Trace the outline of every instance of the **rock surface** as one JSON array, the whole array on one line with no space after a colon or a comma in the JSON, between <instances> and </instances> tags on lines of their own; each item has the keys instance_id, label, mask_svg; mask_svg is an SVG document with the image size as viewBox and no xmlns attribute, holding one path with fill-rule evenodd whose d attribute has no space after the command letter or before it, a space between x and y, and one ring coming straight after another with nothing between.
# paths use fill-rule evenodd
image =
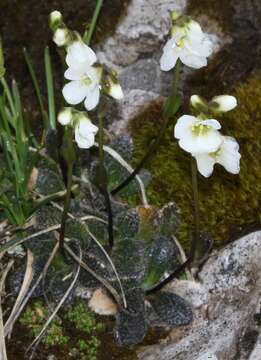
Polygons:
<instances>
[{"instance_id":1,"label":"rock surface","mask_svg":"<svg viewBox=\"0 0 261 360\"><path fill-rule=\"evenodd\" d=\"M170 11L176 11L183 14L186 10L187 0L131 0L126 10L126 14L120 22L114 34L108 38L96 50L100 62L105 65L117 71L125 96L123 101L114 104L113 109L109 111L111 114L107 120L111 125L110 132L117 134L126 131L128 121L130 120L156 99L160 99L169 94L172 78L172 72L164 72L160 70L159 61L162 52L162 48L166 40L171 26ZM218 51L224 42L219 33L213 33L212 22L205 19L203 29L210 34L214 47L214 52ZM185 67L184 72L184 78L194 71Z\"/></svg>"},{"instance_id":2,"label":"rock surface","mask_svg":"<svg viewBox=\"0 0 261 360\"><path fill-rule=\"evenodd\" d=\"M260 330L257 320L260 316L261 288L261 231L257 231L241 238L220 251L213 254L208 260L198 275L200 282L193 285L188 281L186 290L186 281L174 282L172 287L175 292L180 288L180 295L188 294L188 300L194 307L194 321L191 326L183 327L171 332L168 339L161 344L149 347L139 354L139 360L203 360L207 359L228 360L254 360L261 359L261 339L259 334ZM191 291L200 288L200 294L205 294L200 304L198 291Z\"/></svg>"}]
</instances>

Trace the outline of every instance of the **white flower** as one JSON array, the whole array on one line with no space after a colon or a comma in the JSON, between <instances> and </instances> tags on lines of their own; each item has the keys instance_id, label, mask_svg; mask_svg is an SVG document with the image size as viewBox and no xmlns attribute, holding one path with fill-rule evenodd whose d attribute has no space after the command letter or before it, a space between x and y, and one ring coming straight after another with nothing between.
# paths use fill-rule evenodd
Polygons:
<instances>
[{"instance_id":1,"label":"white flower","mask_svg":"<svg viewBox=\"0 0 261 360\"><path fill-rule=\"evenodd\" d=\"M95 126L86 115L81 115L78 119L76 123L75 130L75 139L79 148L87 149L93 146L95 141L95 136L98 131L98 127Z\"/></svg>"},{"instance_id":2,"label":"white flower","mask_svg":"<svg viewBox=\"0 0 261 360\"><path fill-rule=\"evenodd\" d=\"M68 29L64 28L58 28L54 33L53 40L57 46L62 47L60 46L64 46L68 43L69 37L69 33Z\"/></svg>"},{"instance_id":3,"label":"white flower","mask_svg":"<svg viewBox=\"0 0 261 360\"><path fill-rule=\"evenodd\" d=\"M215 152L220 146L222 142L222 137L218 131L221 127L219 122L214 119L210 119L202 120L193 116L189 115L182 115L178 120L174 130L174 134L175 138L179 139L179 144L182 149L188 152L193 153L206 153Z\"/></svg>"},{"instance_id":4,"label":"white flower","mask_svg":"<svg viewBox=\"0 0 261 360\"><path fill-rule=\"evenodd\" d=\"M237 100L234 96L226 95L219 95L221 96L217 96L212 99L210 105L215 111L222 112L227 112L233 109L237 106Z\"/></svg>"},{"instance_id":5,"label":"white flower","mask_svg":"<svg viewBox=\"0 0 261 360\"><path fill-rule=\"evenodd\" d=\"M172 37L167 42L163 49L163 54L160 60L160 66L163 71L168 71L174 67L178 59L179 58L183 64L189 67L193 68L198 69L207 65L207 57L212 53L213 49L213 45L208 35L203 32L199 24L196 21L190 20L181 26L174 26L172 32Z\"/></svg>"},{"instance_id":6,"label":"white flower","mask_svg":"<svg viewBox=\"0 0 261 360\"><path fill-rule=\"evenodd\" d=\"M65 126L71 124L73 120L73 109L70 107L66 107L66 108L59 112L58 117L58 121L61 125Z\"/></svg>"},{"instance_id":7,"label":"white flower","mask_svg":"<svg viewBox=\"0 0 261 360\"><path fill-rule=\"evenodd\" d=\"M240 160L241 156L239 152L239 146L236 140L232 137L224 136L223 141L220 147L216 152L203 154L193 154L196 160L197 164L198 170L204 177L208 177L212 174L215 164L217 163L221 165L229 172L233 174L238 174L240 170Z\"/></svg>"},{"instance_id":8,"label":"white flower","mask_svg":"<svg viewBox=\"0 0 261 360\"><path fill-rule=\"evenodd\" d=\"M93 66L97 59L93 50L81 41L76 41L68 47L67 52L66 61L68 68L64 75L66 79L71 80L71 81L63 87L63 95L68 104L75 105L80 103L84 100L84 105L87 110L92 110L97 106L100 96L100 82L102 71L100 67Z\"/></svg>"}]
</instances>

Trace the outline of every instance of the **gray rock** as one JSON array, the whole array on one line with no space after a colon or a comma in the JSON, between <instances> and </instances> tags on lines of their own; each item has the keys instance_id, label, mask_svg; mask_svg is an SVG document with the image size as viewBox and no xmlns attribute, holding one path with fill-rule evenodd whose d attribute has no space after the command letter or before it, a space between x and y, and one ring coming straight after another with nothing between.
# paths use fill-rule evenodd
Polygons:
<instances>
[{"instance_id":1,"label":"gray rock","mask_svg":"<svg viewBox=\"0 0 261 360\"><path fill-rule=\"evenodd\" d=\"M243 291L250 291L261 276L261 232L255 232L236 241L237 242L232 243L220 252L217 252L212 255L199 274L199 278L210 291L224 291L222 290L237 288Z\"/></svg>"},{"instance_id":2,"label":"gray rock","mask_svg":"<svg viewBox=\"0 0 261 360\"><path fill-rule=\"evenodd\" d=\"M136 89L138 90L131 90L127 92L124 98L118 105L116 113L114 118L115 120L108 130L118 135L119 134L126 131L127 125L129 120L137 116L144 108L148 106L157 99L161 99L157 93Z\"/></svg>"},{"instance_id":3,"label":"gray rock","mask_svg":"<svg viewBox=\"0 0 261 360\"><path fill-rule=\"evenodd\" d=\"M125 66L134 63L138 58L140 54L149 53L156 50L168 33L171 26L169 12L174 11L183 12L186 5L186 0L132 0L127 9L127 14L122 20L116 30L115 34L107 39L98 53L99 60L108 65L121 66Z\"/></svg>"},{"instance_id":4,"label":"gray rock","mask_svg":"<svg viewBox=\"0 0 261 360\"><path fill-rule=\"evenodd\" d=\"M197 308L201 307L203 305L207 304L209 297L209 293L207 289L200 283L196 281L183 280L179 280L177 279L167 286L167 290L172 292L180 296L186 300L192 307Z\"/></svg>"},{"instance_id":5,"label":"gray rock","mask_svg":"<svg viewBox=\"0 0 261 360\"><path fill-rule=\"evenodd\" d=\"M261 354L261 333L258 338L254 348L250 355L249 360L260 360Z\"/></svg>"},{"instance_id":6,"label":"gray rock","mask_svg":"<svg viewBox=\"0 0 261 360\"><path fill-rule=\"evenodd\" d=\"M173 360L203 360L207 359L230 360L255 360L260 359L260 336L258 339L258 328L254 320L256 313L260 313L261 290L261 231L257 231L241 238L210 257L199 274L202 285L208 292L208 302L199 309L194 310L194 321L191 326L183 328L183 334L179 336L177 330L173 330L168 340L162 344L149 347L139 354L139 359L146 360ZM188 290L190 285L188 281ZM185 291L183 288L183 297Z\"/></svg>"}]
</instances>

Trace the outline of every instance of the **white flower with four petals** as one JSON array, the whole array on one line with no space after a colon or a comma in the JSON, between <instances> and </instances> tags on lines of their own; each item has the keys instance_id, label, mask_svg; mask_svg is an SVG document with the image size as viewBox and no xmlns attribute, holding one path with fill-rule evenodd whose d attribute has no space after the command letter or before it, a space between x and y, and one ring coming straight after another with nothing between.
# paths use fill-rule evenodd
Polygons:
<instances>
[{"instance_id":1,"label":"white flower with four petals","mask_svg":"<svg viewBox=\"0 0 261 360\"><path fill-rule=\"evenodd\" d=\"M172 32L172 36L167 42L163 49L163 54L160 60L160 66L163 71L169 71L175 66L178 59L185 65L194 69L198 69L207 65L207 59L211 54L213 50L213 44L208 35L203 32L200 25L196 21L190 20L181 26L174 26Z\"/></svg>"},{"instance_id":2,"label":"white flower with four petals","mask_svg":"<svg viewBox=\"0 0 261 360\"><path fill-rule=\"evenodd\" d=\"M227 136L223 136L223 140L221 145L219 149L215 152L206 154L192 154L195 158L197 163L198 171L205 177L209 177L213 173L214 167L216 163L221 165L229 172L233 174L238 174L240 171L240 160L241 156L239 152L239 146L236 140L232 137Z\"/></svg>"},{"instance_id":3,"label":"white flower with four petals","mask_svg":"<svg viewBox=\"0 0 261 360\"><path fill-rule=\"evenodd\" d=\"M76 41L69 46L67 50L66 62L68 67L64 75L66 79L71 81L63 87L63 95L68 104L75 105L81 103L83 100L86 110L92 110L97 106L100 96L100 83L102 72L102 68L100 67L93 66L97 59L96 55L93 50L81 41Z\"/></svg>"},{"instance_id":4,"label":"white flower with four petals","mask_svg":"<svg viewBox=\"0 0 261 360\"><path fill-rule=\"evenodd\" d=\"M75 140L77 143L78 147L83 149L87 149L93 146L95 141L95 136L98 131L98 127L93 124L87 116L83 115L77 121L75 128Z\"/></svg>"},{"instance_id":5,"label":"white flower with four petals","mask_svg":"<svg viewBox=\"0 0 261 360\"><path fill-rule=\"evenodd\" d=\"M179 118L175 127L174 134L175 138L179 140L179 144L182 149L188 152L193 153L207 153L214 152L218 149L222 142L222 137L218 131L221 127L219 122L214 119L210 119L202 120L194 116L188 115L184 115Z\"/></svg>"}]
</instances>

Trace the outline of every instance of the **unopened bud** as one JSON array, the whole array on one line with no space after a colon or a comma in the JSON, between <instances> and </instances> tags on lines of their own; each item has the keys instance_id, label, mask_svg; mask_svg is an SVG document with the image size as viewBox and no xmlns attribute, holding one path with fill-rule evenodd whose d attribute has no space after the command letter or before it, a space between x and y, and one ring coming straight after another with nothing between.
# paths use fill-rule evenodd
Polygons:
<instances>
[{"instance_id":1,"label":"unopened bud","mask_svg":"<svg viewBox=\"0 0 261 360\"><path fill-rule=\"evenodd\" d=\"M172 21L175 21L182 15L176 11L172 11L171 13L171 17Z\"/></svg>"},{"instance_id":2,"label":"unopened bud","mask_svg":"<svg viewBox=\"0 0 261 360\"><path fill-rule=\"evenodd\" d=\"M54 31L61 26L63 22L63 18L61 13L59 11L55 10L56 11L51 12L49 16L49 22L50 28Z\"/></svg>"},{"instance_id":3,"label":"unopened bud","mask_svg":"<svg viewBox=\"0 0 261 360\"><path fill-rule=\"evenodd\" d=\"M106 79L105 86L105 92L112 97L117 100L119 100L123 99L124 95L120 84L118 81L118 80L114 74L109 74Z\"/></svg>"},{"instance_id":4,"label":"unopened bud","mask_svg":"<svg viewBox=\"0 0 261 360\"><path fill-rule=\"evenodd\" d=\"M53 40L57 46L62 47L60 46L64 46L68 44L70 38L69 34L69 30L65 28L58 28L54 33Z\"/></svg>"},{"instance_id":5,"label":"unopened bud","mask_svg":"<svg viewBox=\"0 0 261 360\"><path fill-rule=\"evenodd\" d=\"M227 112L233 109L237 106L237 100L234 96L226 95L221 95L213 98L209 104L211 109L215 112Z\"/></svg>"},{"instance_id":6,"label":"unopened bud","mask_svg":"<svg viewBox=\"0 0 261 360\"><path fill-rule=\"evenodd\" d=\"M61 125L65 126L71 124L73 119L73 109L70 107L66 107L61 111L59 112L58 117L58 121Z\"/></svg>"},{"instance_id":7,"label":"unopened bud","mask_svg":"<svg viewBox=\"0 0 261 360\"><path fill-rule=\"evenodd\" d=\"M205 99L201 97L198 95L192 95L190 99L190 102L193 108L199 111L204 113L208 111L208 105Z\"/></svg>"}]
</instances>

